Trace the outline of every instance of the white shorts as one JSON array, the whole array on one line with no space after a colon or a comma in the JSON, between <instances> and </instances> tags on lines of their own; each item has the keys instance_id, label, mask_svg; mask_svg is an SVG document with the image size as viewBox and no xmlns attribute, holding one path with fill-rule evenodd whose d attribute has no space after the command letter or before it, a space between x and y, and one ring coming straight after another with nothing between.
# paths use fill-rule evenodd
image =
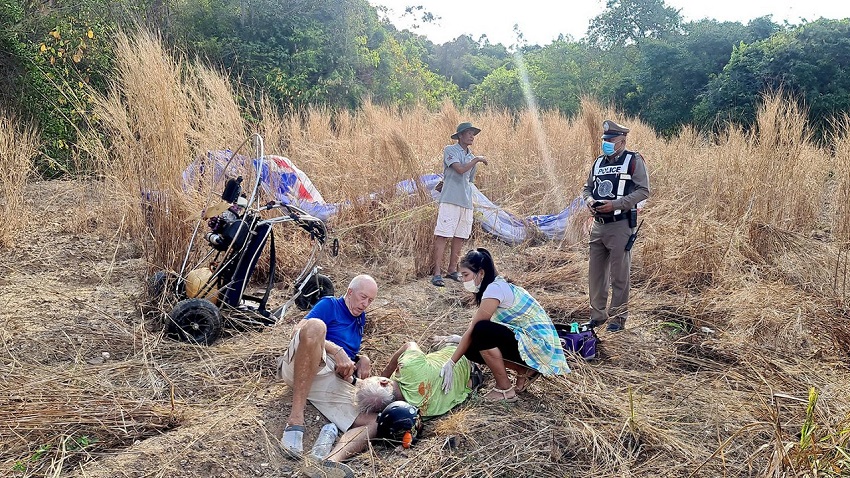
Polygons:
<instances>
[{"instance_id":1,"label":"white shorts","mask_svg":"<svg viewBox=\"0 0 850 478\"><path fill-rule=\"evenodd\" d=\"M440 203L436 226L434 232L435 236L450 238L455 237L464 239L468 239L472 231L473 219L473 209L464 208L454 204Z\"/></svg>"},{"instance_id":2,"label":"white shorts","mask_svg":"<svg viewBox=\"0 0 850 478\"><path fill-rule=\"evenodd\" d=\"M332 422L342 431L347 431L360 413L354 405L355 395L355 387L350 383L338 377L334 371L335 363L323 350L321 367L314 379L307 398L319 412ZM291 387L294 380L294 366L293 359L300 342L300 330L293 337L285 354L277 358L278 369L277 374L278 378L283 380Z\"/></svg>"}]
</instances>

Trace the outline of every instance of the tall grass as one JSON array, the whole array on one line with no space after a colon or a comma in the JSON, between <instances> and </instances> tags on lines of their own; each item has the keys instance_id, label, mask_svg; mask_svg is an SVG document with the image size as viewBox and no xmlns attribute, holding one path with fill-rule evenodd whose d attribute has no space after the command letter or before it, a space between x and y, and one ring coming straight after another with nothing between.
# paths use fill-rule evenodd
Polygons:
<instances>
[{"instance_id":1,"label":"tall grass","mask_svg":"<svg viewBox=\"0 0 850 478\"><path fill-rule=\"evenodd\" d=\"M833 159L810 140L804 112L793 98L774 96L766 97L757 117L757 128L749 132L730 126L722 135L710 140L687 128L667 145L659 145L660 164L653 163L650 155L651 180L654 192L649 209L653 219L654 238L649 238L644 257L650 268L647 273L653 280L675 288L677 283L686 289L714 284L719 280L738 278L763 266L780 264L783 253L794 251L800 259L808 248L812 252L818 250L810 234L831 219L823 203L838 199L830 183ZM819 274L811 279L828 283L833 282ZM846 223L848 219L836 217L836 223Z\"/></svg>"},{"instance_id":2,"label":"tall grass","mask_svg":"<svg viewBox=\"0 0 850 478\"><path fill-rule=\"evenodd\" d=\"M237 147L245 138L245 128L235 101L234 91L224 76L200 64L193 64L169 54L155 35L142 31L132 36L122 34L118 36L116 49L117 65L116 80L110 93L96 98L97 111L105 137L90 139L93 144L99 144L102 152L97 168L106 190L127 214L128 228L134 237L143 238L147 259L155 267L174 270L178 267L192 229L193 219L201 210L212 193L209 189L209 178L198 177L190 190L185 189L181 176L186 166L209 151Z\"/></svg>"},{"instance_id":3,"label":"tall grass","mask_svg":"<svg viewBox=\"0 0 850 478\"><path fill-rule=\"evenodd\" d=\"M0 221L3 225L0 229L0 248L5 248L14 244L16 234L30 219L23 194L29 177L33 170L33 160L39 149L39 134L33 126L8 113L0 111L0 170Z\"/></svg>"},{"instance_id":4,"label":"tall grass","mask_svg":"<svg viewBox=\"0 0 850 478\"><path fill-rule=\"evenodd\" d=\"M481 128L472 150L488 158L489 164L479 166L475 183L491 200L519 216L559 212L579 194L598 147L602 119L612 118L629 126L628 148L642 152L650 170L652 197L644 212L643 246L635 257L639 276L658 289L679 291L712 286L756 269L765 274L787 253L798 254L814 230L828 229L847 235L846 164L846 142L836 137L835 158L811 141L804 111L796 100L780 93L765 97L754 128L748 131L732 126L712 139L688 127L672 140L663 140L637 118L625 118L585 97L580 114L570 119L554 112L512 114L499 109L473 113L458 110L448 101L436 112L420 106L397 110L367 102L356 112L316 106L283 117L264 100L256 107L260 121L251 127L242 120L232 89L222 75L199 64L173 58L154 35L143 33L118 39L118 69L114 91L97 102L108 134L99 171L111 191L121 191L123 203L135 209L130 222L135 236L147 238L150 262L174 268L190 232L189 219L212 193L206 180L195 195L185 193L179 176L188 164L209 150L238 147L251 129L265 134L267 152L286 155L307 173L328 202L349 204L332 224L348 255L392 266L390 275L399 279L426 272L435 210L424 191L412 198L394 197L395 183L424 174L442 172L442 150L459 121L471 121ZM837 281L837 271L800 278L800 271L786 271L790 281L818 286ZM572 231L570 244L581 244L580 235ZM824 203L836 204L830 211Z\"/></svg>"},{"instance_id":5,"label":"tall grass","mask_svg":"<svg viewBox=\"0 0 850 478\"><path fill-rule=\"evenodd\" d=\"M259 122L248 126L240 115L233 90L222 75L204 66L173 57L151 33L118 37L118 69L113 91L97 101L107 140L100 142L99 172L107 189L115 196L134 236L145 239L148 260L159 267L176 268L191 231L191 220L211 194L211 181L202 178L188 194L181 181L182 170L209 150L238 147L252 129L265 135L267 152L285 155L309 175L328 202L347 204L331 224L346 256L388 266L388 277L398 280L427 273L435 208L423 190L411 198L394 196L395 183L424 174L442 172L442 150L459 121L471 121L481 128L472 150L488 158L489 164L479 166L475 184L493 201L518 216L559 212L579 194L593 159L598 153L602 119L614 119L631 127L627 146L642 153L650 171L652 195L643 213L642 245L635 254L636 276L653 290L681 292L708 289L748 277L778 279L829 295L846 267L834 259L827 268L796 260L811 252L828 258L835 248L817 240L834 232L839 240L847 236L847 141L837 133L833 154L812 142L804 110L796 99L779 93L765 97L752 130L732 126L713 138L687 127L676 137L665 141L637 118L625 118L585 97L580 114L569 119L555 112L513 114L502 110L462 112L448 101L435 111L419 106L399 110L367 102L356 112L313 106L283 117L263 99L253 110L259 114ZM562 246L584 248L580 225L587 219L580 215Z\"/></svg>"},{"instance_id":6,"label":"tall grass","mask_svg":"<svg viewBox=\"0 0 850 478\"><path fill-rule=\"evenodd\" d=\"M829 202L832 212L832 225L837 238L848 247L850 247L850 204L850 114L845 113L833 121L832 150L832 162L830 188L834 193L825 199Z\"/></svg>"}]
</instances>

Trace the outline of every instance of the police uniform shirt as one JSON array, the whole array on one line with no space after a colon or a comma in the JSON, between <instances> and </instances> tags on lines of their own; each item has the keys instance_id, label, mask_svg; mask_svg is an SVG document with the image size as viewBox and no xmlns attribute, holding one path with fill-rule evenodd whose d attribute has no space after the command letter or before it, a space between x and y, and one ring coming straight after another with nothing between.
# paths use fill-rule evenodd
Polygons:
<instances>
[{"instance_id":1,"label":"police uniform shirt","mask_svg":"<svg viewBox=\"0 0 850 478\"><path fill-rule=\"evenodd\" d=\"M626 154L633 153L634 170L631 175L631 180L633 183L633 190L628 194L620 198L612 200L614 210L627 211L636 207L638 203L647 199L650 193L649 179L644 160L638 152L624 151L615 161L610 161L611 158L603 156L602 165L617 163ZM591 166L583 191L582 196L585 200L589 197L593 196L594 186L594 175L593 166Z\"/></svg>"}]
</instances>

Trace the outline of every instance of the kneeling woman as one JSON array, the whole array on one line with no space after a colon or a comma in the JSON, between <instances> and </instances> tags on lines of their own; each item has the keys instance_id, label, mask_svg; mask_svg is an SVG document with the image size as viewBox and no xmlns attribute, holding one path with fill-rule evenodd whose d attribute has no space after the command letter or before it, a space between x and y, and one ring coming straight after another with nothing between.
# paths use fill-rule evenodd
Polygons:
<instances>
[{"instance_id":1,"label":"kneeling woman","mask_svg":"<svg viewBox=\"0 0 850 478\"><path fill-rule=\"evenodd\" d=\"M475 301L478 307L455 352L443 367L441 374L444 380L443 387L444 393L452 388L453 365L463 356L474 362L485 363L492 371L497 386L483 397L491 401L517 401L517 392L524 391L540 375L556 375L570 372L557 333L551 320L540 304L524 289L508 282L498 275L491 254L485 249L479 248L467 253L460 262L459 268L466 290L475 294ZM516 385L512 385L507 373L508 367L517 373Z\"/></svg>"}]
</instances>

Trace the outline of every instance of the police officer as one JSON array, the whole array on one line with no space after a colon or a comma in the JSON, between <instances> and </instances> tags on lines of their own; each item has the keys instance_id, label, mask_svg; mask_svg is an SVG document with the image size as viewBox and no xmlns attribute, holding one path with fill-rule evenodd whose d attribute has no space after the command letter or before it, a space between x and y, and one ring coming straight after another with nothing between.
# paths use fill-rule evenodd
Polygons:
<instances>
[{"instance_id":1,"label":"police officer","mask_svg":"<svg viewBox=\"0 0 850 478\"><path fill-rule=\"evenodd\" d=\"M626 245L637 224L637 206L650 196L649 181L644 161L640 154L626 149L626 140L629 129L607 119L603 122L602 153L594 162L583 190L582 196L593 215L594 221L589 240L589 290L591 309L591 325L598 326L611 319L605 330L615 332L623 329L628 315L627 305L629 296L631 252L626 250ZM608 305L609 283L612 291L610 309Z\"/></svg>"}]
</instances>

